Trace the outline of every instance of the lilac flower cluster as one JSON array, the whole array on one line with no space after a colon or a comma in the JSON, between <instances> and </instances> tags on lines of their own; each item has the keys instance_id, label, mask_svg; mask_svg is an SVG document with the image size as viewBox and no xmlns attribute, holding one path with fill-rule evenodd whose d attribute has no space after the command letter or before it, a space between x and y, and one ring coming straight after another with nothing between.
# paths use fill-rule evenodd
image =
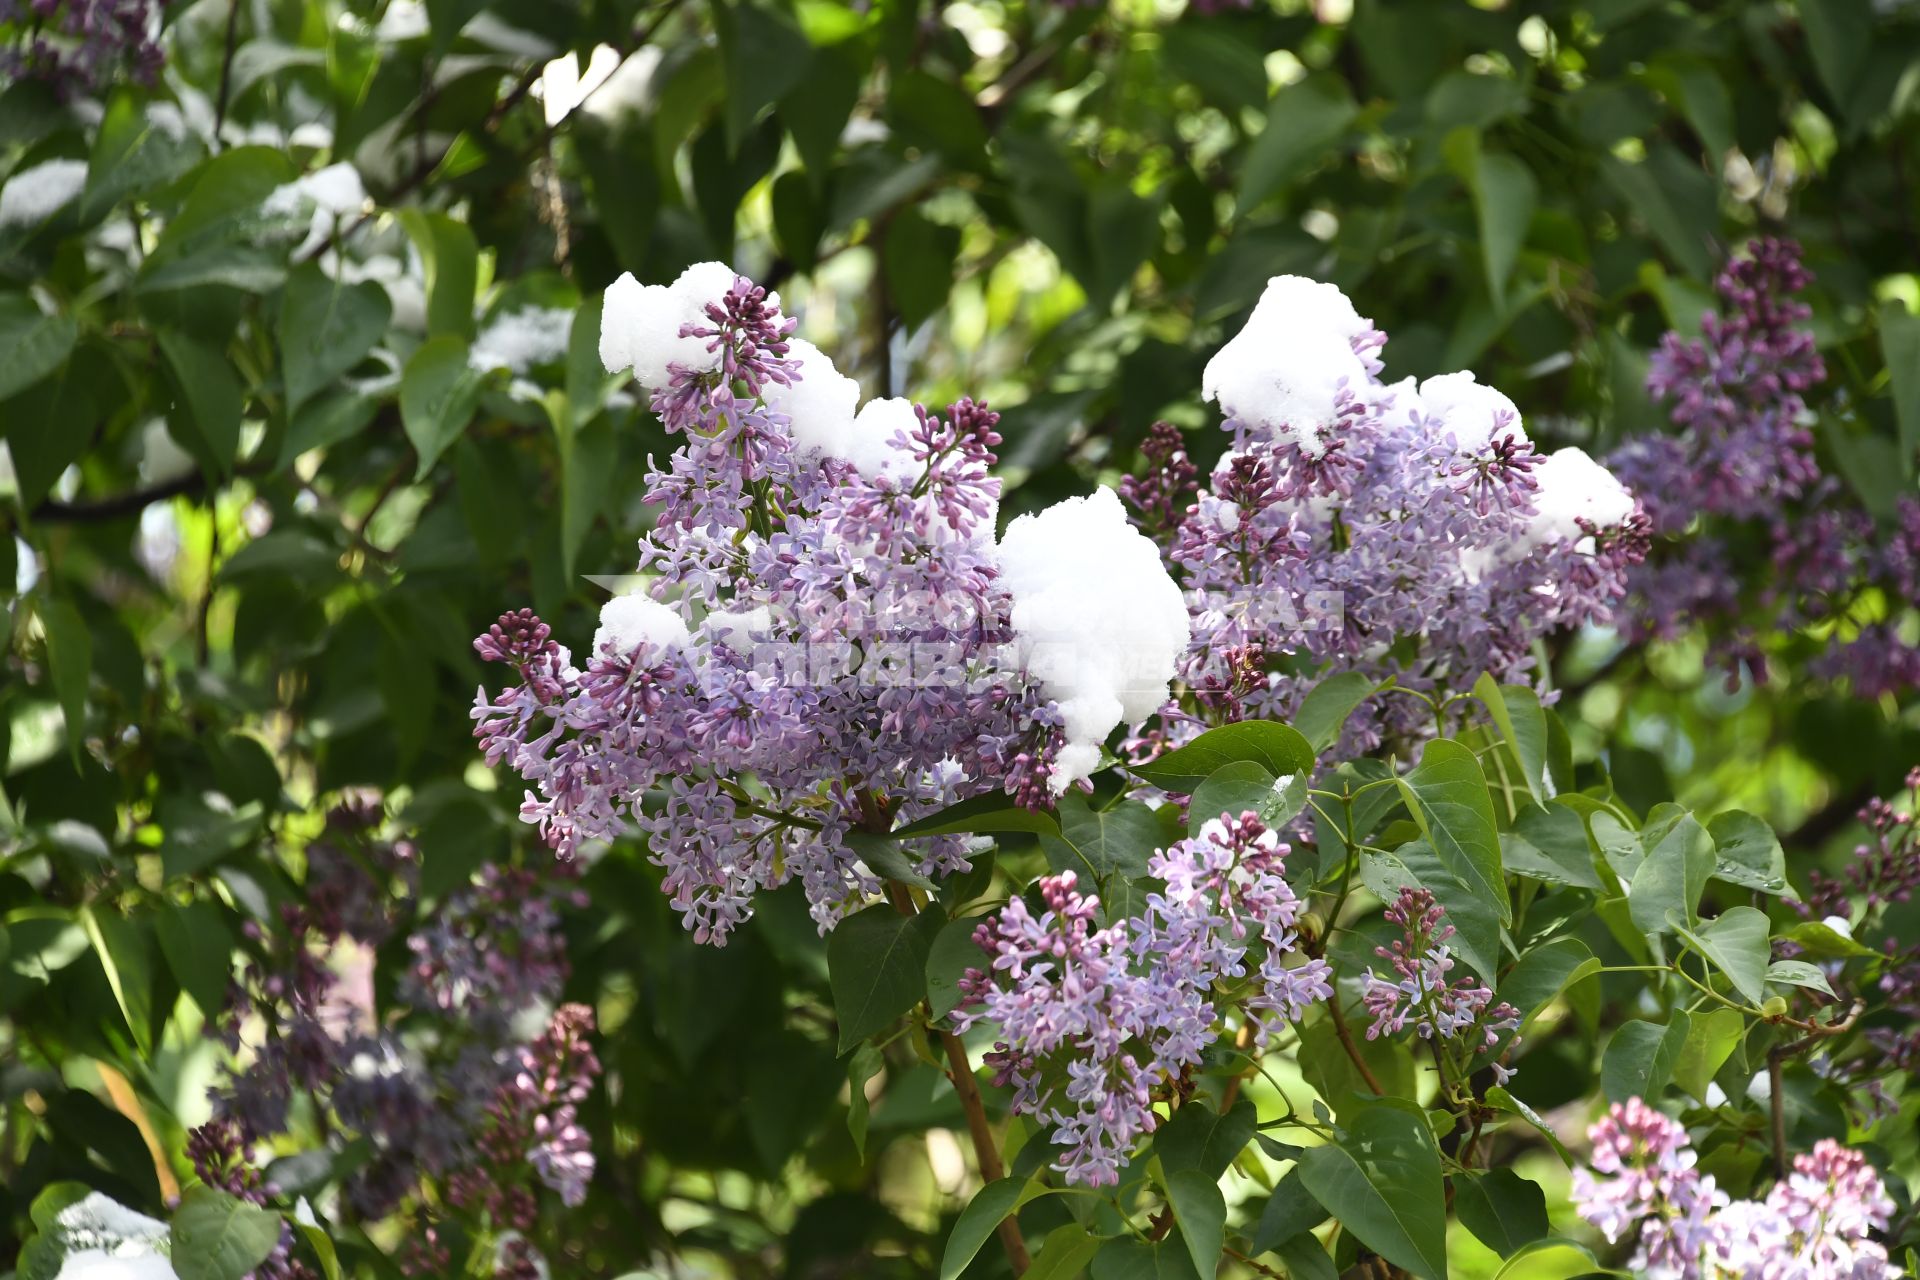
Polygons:
<instances>
[{"instance_id":1,"label":"lilac flower cluster","mask_svg":"<svg viewBox=\"0 0 1920 1280\"><path fill-rule=\"evenodd\" d=\"M1867 830L1867 838L1854 848L1854 859L1837 878L1817 869L1808 872L1810 890L1803 903L1796 904L1806 916L1850 918L1856 906L1873 913L1891 904L1908 902L1920 884L1920 830L1915 827L1915 811L1920 809L1920 766L1909 771L1904 780L1909 805L1905 812L1883 798L1873 798L1859 812L1859 818Z\"/></svg>"},{"instance_id":2,"label":"lilac flower cluster","mask_svg":"<svg viewBox=\"0 0 1920 1280\"><path fill-rule=\"evenodd\" d=\"M531 613L508 614L475 644L482 657L514 667L520 681L496 696L481 691L473 713L488 762L509 764L530 786L522 812L564 860L584 842L640 828L688 929L717 945L750 913L754 892L798 878L823 931L878 891L879 881L849 846L849 832L875 832L970 795L999 789L1037 805L1089 773L1110 730L1147 717L1165 698L1174 658L1187 639L1184 611L1154 552L1105 491L1017 521L995 545L997 414L967 399L938 414L903 400L876 400L854 412L859 390L810 345L795 339L775 297L717 264L703 264L668 286L642 286L625 277L608 292L602 323L602 360L653 387L652 409L683 442L649 480L658 518L640 548L647 589L607 604L589 656L580 666ZM904 845L924 875L967 867L965 841L944 836ZM1096 565L1105 572L1104 599L1079 598Z\"/></svg>"},{"instance_id":3,"label":"lilac flower cluster","mask_svg":"<svg viewBox=\"0 0 1920 1280\"><path fill-rule=\"evenodd\" d=\"M1594 1148L1589 1167L1574 1171L1573 1192L1577 1210L1614 1243L1632 1236L1636 1248L1629 1265L1635 1273L1687 1280L1877 1280L1902 1274L1870 1233L1886 1229L1893 1205L1878 1174L1862 1155L1828 1138L1794 1159L1792 1172L1775 1183L1764 1200L1730 1200L1710 1175L1700 1173L1684 1127L1635 1098L1614 1107L1588 1131Z\"/></svg>"},{"instance_id":4,"label":"lilac flower cluster","mask_svg":"<svg viewBox=\"0 0 1920 1280\"><path fill-rule=\"evenodd\" d=\"M1245 327L1207 365L1203 390L1221 407L1234 442L1177 520L1168 555L1187 592L1195 633L1181 676L1192 688L1231 691L1206 711L1210 719L1286 718L1319 675L1357 669L1416 690L1469 687L1482 671L1513 681L1531 670L1534 641L1551 630L1607 618L1625 589L1625 572L1644 554L1644 521L1629 491L1577 448L1542 457L1529 440L1513 402L1467 373L1381 383L1383 335L1332 285L1290 276L1273 279ZM1159 430L1147 442L1148 473L1127 488L1146 527L1163 526L1192 485L1192 467L1174 436ZM1351 756L1378 746L1385 736L1430 734L1433 718L1416 699L1394 699L1354 717L1340 753ZM1230 670L1237 662L1256 678L1249 681Z\"/></svg>"},{"instance_id":5,"label":"lilac flower cluster","mask_svg":"<svg viewBox=\"0 0 1920 1280\"><path fill-rule=\"evenodd\" d=\"M498 1087L488 1106L477 1144L481 1164L460 1169L448 1179L448 1199L458 1207L483 1211L495 1222L523 1232L533 1225L536 1200L527 1172L558 1193L566 1206L582 1204L596 1165L588 1133L578 1124L577 1108L590 1091L601 1067L587 1039L595 1026L592 1011L582 1004L562 1005L541 1037L518 1050L510 1075Z\"/></svg>"},{"instance_id":6,"label":"lilac flower cluster","mask_svg":"<svg viewBox=\"0 0 1920 1280\"><path fill-rule=\"evenodd\" d=\"M1391 977L1382 977L1370 967L1363 976L1363 1003L1374 1019L1366 1034L1370 1041L1384 1034L1398 1034L1411 1022L1422 1039L1462 1040L1477 1052L1497 1048L1502 1033L1519 1029L1520 1012L1504 1001L1495 1002L1494 992L1474 977L1449 978L1456 964L1446 944L1456 930L1444 921L1444 912L1428 890L1408 887L1384 910L1385 919L1401 928L1403 936L1375 953L1389 962ZM1513 1072L1497 1061L1490 1066L1500 1083L1505 1083Z\"/></svg>"},{"instance_id":7,"label":"lilac flower cluster","mask_svg":"<svg viewBox=\"0 0 1920 1280\"><path fill-rule=\"evenodd\" d=\"M1920 585L1920 501L1904 495L1884 531L1816 463L1807 396L1826 376L1808 321L1812 311L1795 297L1813 281L1792 241L1761 238L1725 267L1715 282L1722 314L1705 318L1699 339L1669 333L1651 361L1647 390L1668 404L1677 435L1635 437L1607 461L1634 489L1646 506L1656 540L1653 555L1631 575L1630 640L1669 639L1703 626L1731 680L1744 668L1763 679L1767 667L1758 637L1785 628L1834 629L1826 651L1811 667L1821 677L1846 680L1864 698L1920 686L1920 649L1902 634L1898 614ZM1730 548L1757 540L1765 549L1764 560L1743 563Z\"/></svg>"},{"instance_id":8,"label":"lilac flower cluster","mask_svg":"<svg viewBox=\"0 0 1920 1280\"><path fill-rule=\"evenodd\" d=\"M574 1204L593 1168L592 1153L572 1114L597 1068L585 1041L592 1015L579 1005L549 1015L568 973L557 912L569 896L562 867L544 876L492 865L421 920L409 923L418 858L410 843L380 837L378 801L359 798L331 810L326 830L306 848L306 903L284 909L279 932L247 929L256 953L234 986L218 1029L241 1063L214 1093L215 1119L189 1142L204 1180L257 1200L270 1194L246 1159L255 1146L289 1130L296 1097L307 1097L337 1135L367 1138L373 1153L342 1185L346 1201L361 1217L382 1218L415 1201L428 1177L458 1178L482 1152L498 1155L503 1134L519 1143L514 1166ZM395 1008L378 1009L373 990L374 947L399 935L413 961L395 988ZM497 1169L490 1180L517 1188L531 1224L534 1192ZM523 1029L531 1019L548 1029L529 1046Z\"/></svg>"},{"instance_id":9,"label":"lilac flower cluster","mask_svg":"<svg viewBox=\"0 0 1920 1280\"><path fill-rule=\"evenodd\" d=\"M1013 1088L1013 1109L1046 1123L1061 1154L1054 1165L1069 1181L1093 1186L1115 1184L1138 1142L1155 1128L1154 1100L1191 1070L1218 1035L1217 985L1247 977L1250 948L1260 950L1244 1014L1264 1042L1276 1022L1300 1017L1308 1005L1331 995L1330 971L1322 959L1295 964L1299 903L1282 877L1287 847L1250 812L1235 820L1213 819L1198 836L1157 852L1148 869L1166 888L1148 896L1143 913L1101 927L1099 898L1081 894L1073 871L1039 880L1040 915L1019 897L977 927L974 940L993 957L987 969L968 971L954 1022L962 1031L984 1021L996 1027L996 1046L986 1057L998 1083Z\"/></svg>"},{"instance_id":10,"label":"lilac flower cluster","mask_svg":"<svg viewBox=\"0 0 1920 1280\"><path fill-rule=\"evenodd\" d=\"M1639 436L1609 460L1638 492L1657 535L1672 535L1685 530L1700 514L1758 517L1805 493L1818 477L1804 394L1824 378L1824 367L1805 322L1812 312L1793 296L1812 282L1795 245L1784 240L1759 239L1721 271L1714 284L1726 314L1706 317L1698 340L1668 333L1650 363L1646 387L1654 397L1667 402L1679 436Z\"/></svg>"},{"instance_id":11,"label":"lilac flower cluster","mask_svg":"<svg viewBox=\"0 0 1920 1280\"><path fill-rule=\"evenodd\" d=\"M64 95L102 91L127 76L151 86L166 58L158 40L166 0L0 0L0 41L12 40L0 50L0 80L33 79L49 82Z\"/></svg>"}]
</instances>

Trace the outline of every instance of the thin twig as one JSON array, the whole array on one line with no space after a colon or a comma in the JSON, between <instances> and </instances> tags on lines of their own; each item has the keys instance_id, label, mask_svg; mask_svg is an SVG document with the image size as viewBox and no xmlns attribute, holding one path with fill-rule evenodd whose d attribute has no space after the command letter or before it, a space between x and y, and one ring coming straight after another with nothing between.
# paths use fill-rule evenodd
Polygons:
<instances>
[{"instance_id":1,"label":"thin twig","mask_svg":"<svg viewBox=\"0 0 1920 1280\"><path fill-rule=\"evenodd\" d=\"M989 1183L1005 1177L1005 1170L964 1043L949 1030L938 1031L949 1065L949 1076L966 1116L981 1178ZM1030 1267L1031 1259L1014 1213L998 1223L997 1232L1014 1275L1019 1277ZM902 915L913 916L918 912L905 886L889 881L886 890L889 901ZM864 809L871 792L864 790L860 793Z\"/></svg>"},{"instance_id":2,"label":"thin twig","mask_svg":"<svg viewBox=\"0 0 1920 1280\"><path fill-rule=\"evenodd\" d=\"M213 134L217 146L229 104L232 69L236 53L238 19L241 7L241 0L231 0L226 27L223 60L217 93Z\"/></svg>"},{"instance_id":3,"label":"thin twig","mask_svg":"<svg viewBox=\"0 0 1920 1280\"><path fill-rule=\"evenodd\" d=\"M1783 1068L1785 1061L1807 1051L1821 1041L1844 1033L1852 1028L1864 1011L1864 1001L1855 1000L1843 1020L1828 1024L1815 1026L1803 1038L1769 1049L1768 1058L1770 1126L1776 1177L1783 1178L1787 1176L1789 1164L1787 1155L1783 1089Z\"/></svg>"},{"instance_id":4,"label":"thin twig","mask_svg":"<svg viewBox=\"0 0 1920 1280\"><path fill-rule=\"evenodd\" d=\"M1351 1060L1370 1089L1378 1096L1385 1096L1386 1092L1361 1054L1348 1028L1338 995L1337 990L1328 1005L1337 1037Z\"/></svg>"},{"instance_id":5,"label":"thin twig","mask_svg":"<svg viewBox=\"0 0 1920 1280\"><path fill-rule=\"evenodd\" d=\"M105 522L137 515L152 503L183 495L196 494L205 489L207 482L203 472L197 471L144 488L93 500L65 503L49 499L38 504L32 511L32 520L51 523L88 523Z\"/></svg>"}]
</instances>

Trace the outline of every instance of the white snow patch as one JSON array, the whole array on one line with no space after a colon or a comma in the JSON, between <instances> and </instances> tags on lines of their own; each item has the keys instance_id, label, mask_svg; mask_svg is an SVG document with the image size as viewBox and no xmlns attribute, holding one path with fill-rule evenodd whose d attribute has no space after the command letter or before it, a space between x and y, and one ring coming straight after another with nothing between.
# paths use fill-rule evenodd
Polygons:
<instances>
[{"instance_id":1,"label":"white snow patch","mask_svg":"<svg viewBox=\"0 0 1920 1280\"><path fill-rule=\"evenodd\" d=\"M1203 374L1203 394L1227 415L1249 425L1266 429L1315 456L1324 450L1340 387L1345 384L1357 392L1370 383L1366 369L1352 347L1353 339L1373 328L1336 286L1290 274L1272 278L1243 329L1213 356Z\"/></svg>"},{"instance_id":2,"label":"white snow patch","mask_svg":"<svg viewBox=\"0 0 1920 1280\"><path fill-rule=\"evenodd\" d=\"M1036 515L1023 515L1012 522L998 548L1001 578L1011 595L1017 654L1023 665L1061 709L1065 741L1049 784L1056 795L1094 771L1106 736L1117 726L1146 720L1165 702L1177 660L1189 642L1189 621L1181 593L1167 574L1156 546L1129 523L1116 493L1103 486L1088 497L1066 499Z\"/></svg>"},{"instance_id":3,"label":"white snow patch","mask_svg":"<svg viewBox=\"0 0 1920 1280\"><path fill-rule=\"evenodd\" d=\"M628 272L606 290L601 322L600 356L609 373L631 370L638 381L650 389L666 385L671 366L679 365L695 372L706 372L718 367L719 353L708 350L706 339L679 337L681 327L687 324L706 324L705 306L722 298L738 278L732 268L714 261L691 265L672 285L642 285Z\"/></svg>"},{"instance_id":4,"label":"white snow patch","mask_svg":"<svg viewBox=\"0 0 1920 1280\"><path fill-rule=\"evenodd\" d=\"M39 225L79 196L85 185L88 169L85 161L55 158L12 174L0 191L0 228Z\"/></svg>"}]
</instances>

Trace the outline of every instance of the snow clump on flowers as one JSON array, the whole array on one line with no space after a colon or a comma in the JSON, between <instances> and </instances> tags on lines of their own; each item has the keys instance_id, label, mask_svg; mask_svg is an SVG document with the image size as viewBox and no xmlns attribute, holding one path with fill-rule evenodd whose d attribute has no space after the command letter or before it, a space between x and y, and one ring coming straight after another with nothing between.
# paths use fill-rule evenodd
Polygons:
<instances>
[{"instance_id":1,"label":"snow clump on flowers","mask_svg":"<svg viewBox=\"0 0 1920 1280\"><path fill-rule=\"evenodd\" d=\"M1089 497L1067 499L1036 515L1024 515L1012 522L998 548L1001 576L1012 598L1012 620L1022 663L1060 708L1064 739L1050 785L1055 794L1090 774L1099 761L1101 745L1116 725L1141 723L1155 713L1168 696L1167 675L1190 640L1184 600L1162 565L1157 547L1128 524L1118 496L1104 486Z\"/></svg>"},{"instance_id":2,"label":"snow clump on flowers","mask_svg":"<svg viewBox=\"0 0 1920 1280\"><path fill-rule=\"evenodd\" d=\"M882 884L846 838L853 832L880 833L965 797L1001 790L1035 807L1091 771L1106 732L1150 715L1165 699L1185 630L1177 593L1147 542L1125 524L1110 493L1034 518L1072 534L1068 557L1051 564L1026 533L995 545L997 414L965 398L938 413L902 398L857 405L858 390L819 350L796 341L775 297L718 263L693 266L668 287L616 281L603 306L600 354L610 371L630 370L652 391L651 408L680 445L648 475L655 525L639 546L644 589L607 605L590 653L578 662L530 612L509 613L475 643L482 657L514 667L519 683L475 702L476 731L490 763L509 763L529 785L522 812L561 857L635 826L645 833L672 902L699 941L721 943L750 913L755 892L799 879L820 929L869 901ZM900 844L921 875L945 875L969 866L964 838L944 835ZM1120 572L1111 597L1070 599L1100 625L1060 617L1063 564L1076 574Z\"/></svg>"},{"instance_id":3,"label":"snow clump on flowers","mask_svg":"<svg viewBox=\"0 0 1920 1280\"><path fill-rule=\"evenodd\" d=\"M1052 1142L1063 1151L1053 1166L1073 1183L1115 1185L1136 1144L1156 1127L1155 1094L1195 1065L1219 1035L1216 983L1243 989L1243 1016L1265 1044L1276 1022L1299 1018L1309 1005L1331 995L1331 971L1321 958L1298 963L1296 923L1302 907L1283 878L1288 847L1252 813L1206 822L1199 835L1155 853L1148 869L1166 888L1147 896L1143 912L1100 927L1100 899L1080 892L1073 871L1039 880L1040 914L1019 897L977 927L973 939L991 956L987 968L968 970L954 1024L963 1031L982 1021L996 1027L996 1045L986 1058L999 1083L1013 1088L1013 1109L1050 1125ZM1257 952L1257 967L1248 985L1248 957Z\"/></svg>"},{"instance_id":4,"label":"snow clump on flowers","mask_svg":"<svg viewBox=\"0 0 1920 1280\"><path fill-rule=\"evenodd\" d=\"M1147 529L1174 525L1167 555L1187 597L1193 636L1180 673L1212 721L1290 717L1307 689L1326 675L1353 670L1418 691L1470 687L1482 672L1511 683L1529 678L1536 640L1548 632L1609 619L1625 588L1625 572L1645 554L1644 520L1628 490L1577 449L1538 453L1510 399L1464 372L1389 385L1379 381L1386 338L1332 285L1293 276L1273 279L1244 327L1206 368L1205 393L1219 403L1233 441L1201 488L1172 428L1157 428L1142 451L1152 471L1124 487ZM1392 737L1419 738L1433 732L1433 717L1418 698L1375 699L1350 721L1336 758L1360 755ZM1170 726L1175 743L1206 727L1199 718Z\"/></svg>"}]
</instances>

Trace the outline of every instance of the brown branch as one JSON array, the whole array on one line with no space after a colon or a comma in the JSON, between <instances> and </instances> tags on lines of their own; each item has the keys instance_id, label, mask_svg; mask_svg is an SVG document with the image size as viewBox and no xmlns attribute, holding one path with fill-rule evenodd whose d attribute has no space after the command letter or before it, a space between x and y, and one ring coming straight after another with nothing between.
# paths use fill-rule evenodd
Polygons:
<instances>
[{"instance_id":1,"label":"brown branch","mask_svg":"<svg viewBox=\"0 0 1920 1280\"><path fill-rule=\"evenodd\" d=\"M1770 1128L1776 1177L1785 1178L1788 1172L1783 1090L1783 1068L1785 1061L1807 1051L1822 1040L1843 1034L1855 1025L1865 1008L1864 1001L1856 1000L1841 1021L1815 1026L1802 1038L1770 1049L1768 1054Z\"/></svg>"},{"instance_id":2,"label":"brown branch","mask_svg":"<svg viewBox=\"0 0 1920 1280\"><path fill-rule=\"evenodd\" d=\"M224 53L217 93L213 134L214 142L217 148L229 104L232 70L237 48L237 27L242 0L231 0L225 33Z\"/></svg>"},{"instance_id":3,"label":"brown branch","mask_svg":"<svg viewBox=\"0 0 1920 1280\"><path fill-rule=\"evenodd\" d=\"M544 70L544 62L536 62L492 108L478 132L484 137L495 134L510 112L528 97ZM612 46L623 58L647 44L678 8L682 0L665 0L652 17L632 30L626 41ZM403 200L424 184L446 157L444 151L439 157L421 161L387 194L384 203L391 205ZM364 213L343 228L339 226L302 259L302 263L317 261L374 218L374 213ZM440 89L436 86L423 94L413 113L415 118L421 120L438 99ZM547 147L557 130L557 126L547 126L541 131L534 148L527 149L522 155ZM604 81L581 99L581 107L604 85Z\"/></svg>"},{"instance_id":4,"label":"brown branch","mask_svg":"<svg viewBox=\"0 0 1920 1280\"><path fill-rule=\"evenodd\" d=\"M964 1043L950 1031L942 1029L938 1032L949 1064L949 1076L966 1116L981 1178L989 1183L1007 1176ZM1024 1274L1032 1262L1018 1224L1017 1212L1003 1219L997 1226L997 1232L1015 1277ZM886 890L889 901L902 915L913 916L918 912L905 886L889 881ZM859 794L863 809L884 812L876 802L869 804L872 793L863 789Z\"/></svg>"},{"instance_id":5,"label":"brown branch","mask_svg":"<svg viewBox=\"0 0 1920 1280\"><path fill-rule=\"evenodd\" d=\"M54 523L88 523L105 522L137 515L152 503L178 496L200 493L208 486L204 472L194 472L144 488L93 500L66 503L48 499L37 505L31 513L33 520Z\"/></svg>"},{"instance_id":6,"label":"brown branch","mask_svg":"<svg viewBox=\"0 0 1920 1280\"><path fill-rule=\"evenodd\" d=\"M1328 1005L1337 1037L1351 1060L1368 1086L1378 1096L1385 1096L1386 1092L1359 1051L1349 1029L1336 991Z\"/></svg>"}]
</instances>

